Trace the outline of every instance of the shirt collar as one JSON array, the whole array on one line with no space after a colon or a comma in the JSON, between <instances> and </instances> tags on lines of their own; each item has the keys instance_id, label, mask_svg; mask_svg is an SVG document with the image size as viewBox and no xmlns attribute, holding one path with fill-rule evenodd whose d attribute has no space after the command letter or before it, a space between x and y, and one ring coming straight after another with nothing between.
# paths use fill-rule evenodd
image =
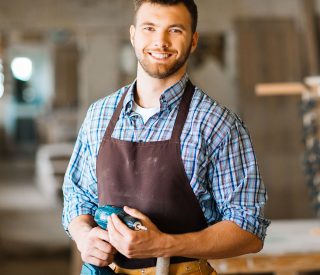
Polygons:
<instances>
[{"instance_id":1,"label":"shirt collar","mask_svg":"<svg viewBox=\"0 0 320 275\"><path fill-rule=\"evenodd\" d=\"M177 105L181 98L186 86L187 80L188 82L188 77L187 72L179 81L172 86L167 89L161 94L160 99L160 110L163 111L167 110L169 111Z\"/></svg>"},{"instance_id":2,"label":"shirt collar","mask_svg":"<svg viewBox=\"0 0 320 275\"><path fill-rule=\"evenodd\" d=\"M136 89L136 80L129 86L127 94L124 100L123 105L125 109L125 114L128 115L132 112L133 105L134 101L134 93Z\"/></svg>"},{"instance_id":3,"label":"shirt collar","mask_svg":"<svg viewBox=\"0 0 320 275\"><path fill-rule=\"evenodd\" d=\"M187 83L188 79L189 78L187 72L179 81L167 89L161 94L160 99L160 111L164 111L167 110L169 111L177 105L181 98ZM129 86L127 94L124 100L123 105L125 108L125 114L129 115L132 111L133 104L134 100L134 93L136 90L136 83L137 79Z\"/></svg>"}]
</instances>

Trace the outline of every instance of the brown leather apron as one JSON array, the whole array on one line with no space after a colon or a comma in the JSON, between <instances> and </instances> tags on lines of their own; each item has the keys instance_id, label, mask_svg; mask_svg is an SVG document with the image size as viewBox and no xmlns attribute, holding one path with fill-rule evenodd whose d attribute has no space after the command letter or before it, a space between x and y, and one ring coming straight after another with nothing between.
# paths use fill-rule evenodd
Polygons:
<instances>
[{"instance_id":1,"label":"brown leather apron","mask_svg":"<svg viewBox=\"0 0 320 275\"><path fill-rule=\"evenodd\" d=\"M100 147L97 162L97 170L99 205L109 204L121 207L125 205L136 209L147 215L158 228L163 232L175 234L199 231L207 227L206 221L197 199L191 187L185 171L180 152L180 136L187 116L194 91L194 87L189 80L182 96L178 113L170 140L147 142L132 142L115 139L111 137L123 106L123 102L127 92L125 92L110 121ZM156 266L156 258L140 259L129 259L119 253L115 256L115 262L118 266L131 269ZM171 263L186 262L194 259L179 257L171 257Z\"/></svg>"}]
</instances>

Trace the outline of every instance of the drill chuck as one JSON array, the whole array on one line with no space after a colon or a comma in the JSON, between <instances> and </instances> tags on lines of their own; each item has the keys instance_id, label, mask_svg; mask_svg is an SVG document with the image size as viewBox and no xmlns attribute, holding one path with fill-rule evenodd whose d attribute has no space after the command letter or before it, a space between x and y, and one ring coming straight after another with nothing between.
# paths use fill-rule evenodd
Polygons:
<instances>
[{"instance_id":1,"label":"drill chuck","mask_svg":"<svg viewBox=\"0 0 320 275\"><path fill-rule=\"evenodd\" d=\"M129 215L124 212L126 214L124 215L118 215L119 217L130 229L138 231L141 230L147 230L147 228L143 226L141 222L135 218Z\"/></svg>"}]
</instances>

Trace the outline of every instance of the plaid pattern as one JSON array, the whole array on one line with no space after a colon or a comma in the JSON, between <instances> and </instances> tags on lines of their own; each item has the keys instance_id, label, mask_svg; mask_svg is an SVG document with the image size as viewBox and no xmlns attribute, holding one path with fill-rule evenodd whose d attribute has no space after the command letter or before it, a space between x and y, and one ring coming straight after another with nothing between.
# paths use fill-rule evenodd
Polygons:
<instances>
[{"instance_id":1,"label":"plaid pattern","mask_svg":"<svg viewBox=\"0 0 320 275\"><path fill-rule=\"evenodd\" d=\"M222 220L229 220L234 222L244 229L264 239L269 221L263 217L263 209L267 198L266 191L259 172L256 159L247 129L240 119L226 108L221 106L202 91L196 87L186 122L180 139L182 160L193 191L198 200L208 224L213 224ZM66 231L71 220L78 215L87 214L94 215L98 205L98 200L96 170L96 161L100 145L107 126L124 92L129 89L125 99L122 111L113 133L111 137L122 140L147 142L170 139L178 108L188 78L186 74L180 81L165 91L160 98L160 112L153 116L144 124L141 116L132 110L134 96L135 82L100 100L91 105L80 130L65 177L63 186L64 198L63 224Z\"/></svg>"}]
</instances>

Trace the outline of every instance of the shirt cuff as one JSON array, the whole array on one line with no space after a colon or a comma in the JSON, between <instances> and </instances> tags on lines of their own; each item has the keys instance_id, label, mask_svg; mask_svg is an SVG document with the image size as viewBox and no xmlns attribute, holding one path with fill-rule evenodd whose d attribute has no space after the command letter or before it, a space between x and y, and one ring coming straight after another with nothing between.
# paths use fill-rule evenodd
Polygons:
<instances>
[{"instance_id":1,"label":"shirt cuff","mask_svg":"<svg viewBox=\"0 0 320 275\"><path fill-rule=\"evenodd\" d=\"M226 220L231 221L235 223L242 229L251 233L255 235L263 241L265 240L267 227L271 224L270 220L266 219L263 217L254 215L245 210L241 211L232 209L228 209L223 213L223 217L222 220Z\"/></svg>"},{"instance_id":2,"label":"shirt cuff","mask_svg":"<svg viewBox=\"0 0 320 275\"><path fill-rule=\"evenodd\" d=\"M97 207L92 207L94 208L79 208L75 210L71 211L66 210L63 214L62 218L62 222L64 229L68 236L72 239L72 237L68 229L69 225L73 219L81 215L90 215L94 217Z\"/></svg>"}]
</instances>

